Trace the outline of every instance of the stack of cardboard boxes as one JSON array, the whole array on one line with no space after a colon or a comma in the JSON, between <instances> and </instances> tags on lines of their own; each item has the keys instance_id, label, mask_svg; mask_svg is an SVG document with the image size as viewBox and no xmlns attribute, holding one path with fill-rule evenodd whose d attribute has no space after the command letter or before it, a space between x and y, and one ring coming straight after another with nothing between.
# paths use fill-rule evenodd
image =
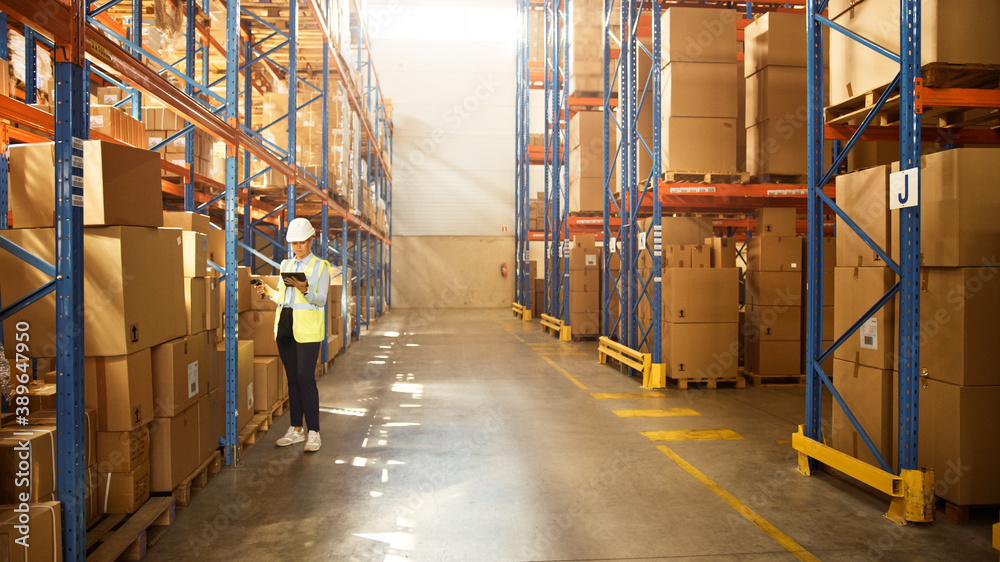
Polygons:
<instances>
[{"instance_id":1,"label":"stack of cardboard boxes","mask_svg":"<svg viewBox=\"0 0 1000 562\"><path fill-rule=\"evenodd\" d=\"M158 155L144 150L94 141L84 142L84 241L83 245L84 297L88 309L83 323L85 400L94 421L87 458L89 483L98 487L99 506L94 506L102 513L131 513L143 503L150 493L149 425L156 414L151 349L186 334L182 231L163 227ZM3 231L3 237L53 264L56 234L53 228L53 157L52 144L11 147L11 208L16 229ZM4 332L14 335L18 322L30 326L31 344L24 355L34 358L55 357L55 294L51 294L7 319ZM50 277L5 252L0 258L5 306L47 282Z\"/></svg>"},{"instance_id":2,"label":"stack of cardboard boxes","mask_svg":"<svg viewBox=\"0 0 1000 562\"><path fill-rule=\"evenodd\" d=\"M575 235L569 253L569 324L574 335L585 336L595 336L600 334L601 295L600 291L601 279L601 248L597 246L596 237L592 235Z\"/></svg>"},{"instance_id":3,"label":"stack of cardboard boxes","mask_svg":"<svg viewBox=\"0 0 1000 562\"><path fill-rule=\"evenodd\" d=\"M805 15L769 12L748 25L745 30L745 86L747 170L751 176L776 175L802 175L807 173L808 138L806 125L808 84Z\"/></svg>"},{"instance_id":4,"label":"stack of cardboard boxes","mask_svg":"<svg viewBox=\"0 0 1000 562\"><path fill-rule=\"evenodd\" d=\"M569 152L569 212L604 212L604 179L603 112L597 111L583 111L577 113L570 119L568 136Z\"/></svg>"},{"instance_id":5,"label":"stack of cardboard boxes","mask_svg":"<svg viewBox=\"0 0 1000 562\"><path fill-rule=\"evenodd\" d=\"M122 99L123 91L117 88L96 88L91 98L90 113L90 130L101 133L126 144L136 147L146 147L146 128L143 122L134 118L130 114L113 106Z\"/></svg>"},{"instance_id":6,"label":"stack of cardboard boxes","mask_svg":"<svg viewBox=\"0 0 1000 562\"><path fill-rule=\"evenodd\" d=\"M1000 449L994 436L1000 432L1000 369L992 355L993 337L1000 329L1000 225L994 217L1000 198L990 184L1000 171L997 149L954 149L922 158L921 221L922 240L920 366L927 376L921 382L920 397L919 464L936 469L935 495L960 506L1000 504L1000 487L995 468L1000 461ZM898 259L898 211L893 211L893 259Z\"/></svg>"},{"instance_id":7,"label":"stack of cardboard boxes","mask_svg":"<svg viewBox=\"0 0 1000 562\"><path fill-rule=\"evenodd\" d=\"M569 6L568 23L569 72L569 96L577 97L600 96L603 91L603 64L602 40L604 33L603 0L576 0Z\"/></svg>"},{"instance_id":8,"label":"stack of cardboard boxes","mask_svg":"<svg viewBox=\"0 0 1000 562\"><path fill-rule=\"evenodd\" d=\"M661 51L663 66L661 81L662 101L662 166L666 172L700 172L737 173L737 79L736 26L737 14L734 10L672 7L666 10L662 18L663 41ZM700 39L708 30L712 41L705 42Z\"/></svg>"},{"instance_id":9,"label":"stack of cardboard boxes","mask_svg":"<svg viewBox=\"0 0 1000 562\"><path fill-rule=\"evenodd\" d=\"M544 214L545 208L544 193L540 192L535 194L535 197L529 201L529 231L544 231Z\"/></svg>"},{"instance_id":10,"label":"stack of cardboard boxes","mask_svg":"<svg viewBox=\"0 0 1000 562\"><path fill-rule=\"evenodd\" d=\"M747 263L745 308L744 349L747 372L762 376L796 376L803 374L802 353L802 274L804 263L804 239L796 236L795 210L791 208L765 208L757 212L755 234L747 243Z\"/></svg>"},{"instance_id":11,"label":"stack of cardboard boxes","mask_svg":"<svg viewBox=\"0 0 1000 562\"><path fill-rule=\"evenodd\" d=\"M194 173L219 181L224 181L225 163L224 143L217 142L209 134L199 129L195 129L192 134L194 155L193 169ZM143 122L145 129L145 147L151 149L161 144L165 140L178 134L188 124L185 120L171 110L153 102L143 108ZM186 135L179 135L166 145L158 150L161 158L181 167L186 165ZM221 160L215 146L220 144L222 148ZM175 175L174 173L164 171L163 175Z\"/></svg>"},{"instance_id":12,"label":"stack of cardboard boxes","mask_svg":"<svg viewBox=\"0 0 1000 562\"><path fill-rule=\"evenodd\" d=\"M643 96L644 87L640 87L634 94L636 104L642 103L637 115L633 116L634 124L631 128L638 137L644 140L651 150L652 144L654 119L661 119L654 113L651 93ZM635 180L638 185L644 186L650 178L653 168L654 160L649 150L638 148L636 156L636 173ZM636 58L635 75L637 84L644 85L648 82L652 68L652 61L642 48ZM613 175L611 185L613 193L619 193L622 189L621 171L616 171ZM623 101L619 101L619 106L614 109L615 122L620 124L624 123L622 111ZM644 49L652 53L652 41L640 38ZM621 170L620 165L623 154L618 154L615 163L615 170ZM612 139L611 146L616 147L618 139ZM611 150L611 157L615 157L615 150ZM654 182L659 178L652 178Z\"/></svg>"}]
</instances>

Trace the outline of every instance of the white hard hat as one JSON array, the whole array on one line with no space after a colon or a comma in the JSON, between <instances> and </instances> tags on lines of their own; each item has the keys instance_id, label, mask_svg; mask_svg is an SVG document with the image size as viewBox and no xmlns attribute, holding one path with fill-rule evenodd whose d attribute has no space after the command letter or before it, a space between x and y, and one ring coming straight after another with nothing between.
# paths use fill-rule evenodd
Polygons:
<instances>
[{"instance_id":1,"label":"white hard hat","mask_svg":"<svg viewBox=\"0 0 1000 562\"><path fill-rule=\"evenodd\" d=\"M304 218L296 218L289 223L286 239L289 242L299 242L306 241L315 234L315 230L309 220Z\"/></svg>"}]
</instances>

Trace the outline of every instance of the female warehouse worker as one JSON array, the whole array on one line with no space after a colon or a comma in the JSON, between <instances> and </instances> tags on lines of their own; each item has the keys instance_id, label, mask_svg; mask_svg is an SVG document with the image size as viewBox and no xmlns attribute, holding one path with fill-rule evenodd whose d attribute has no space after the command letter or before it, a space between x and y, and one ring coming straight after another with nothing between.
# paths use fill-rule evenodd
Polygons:
<instances>
[{"instance_id":1,"label":"female warehouse worker","mask_svg":"<svg viewBox=\"0 0 1000 562\"><path fill-rule=\"evenodd\" d=\"M314 373L323 340L326 336L325 323L325 308L330 281L330 264L311 253L311 243L316 231L306 218L295 218L289 225L286 237L294 254L294 258L283 260L280 265L281 274L277 290L265 284L256 285L257 294L266 295L278 305L276 317L275 334L278 351L286 372L290 402L290 414L291 426L286 434L276 441L278 446L287 446L305 441L304 451L310 452L319 451L321 444L319 429L319 398ZM303 281L285 275L294 272L304 273L307 280ZM309 431L307 435L302 426L303 415Z\"/></svg>"}]
</instances>

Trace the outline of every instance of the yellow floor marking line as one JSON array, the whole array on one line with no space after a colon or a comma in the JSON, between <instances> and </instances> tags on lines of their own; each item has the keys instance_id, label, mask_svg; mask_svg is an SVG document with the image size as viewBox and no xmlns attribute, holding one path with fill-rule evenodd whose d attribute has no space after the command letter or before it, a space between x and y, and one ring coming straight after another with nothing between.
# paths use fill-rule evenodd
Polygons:
<instances>
[{"instance_id":1,"label":"yellow floor marking line","mask_svg":"<svg viewBox=\"0 0 1000 562\"><path fill-rule=\"evenodd\" d=\"M501 321L494 317L490 318L499 325L505 330L522 343L526 343L525 340L516 334L505 325Z\"/></svg>"},{"instance_id":2,"label":"yellow floor marking line","mask_svg":"<svg viewBox=\"0 0 1000 562\"><path fill-rule=\"evenodd\" d=\"M642 435L653 441L696 441L719 440L740 440L744 438L733 431L726 429L706 429L702 430L678 430L656 431L642 431Z\"/></svg>"},{"instance_id":3,"label":"yellow floor marking line","mask_svg":"<svg viewBox=\"0 0 1000 562\"><path fill-rule=\"evenodd\" d=\"M792 444L792 441L790 440L779 440L778 439L777 444L784 445L788 445Z\"/></svg>"},{"instance_id":4,"label":"yellow floor marking line","mask_svg":"<svg viewBox=\"0 0 1000 562\"><path fill-rule=\"evenodd\" d=\"M575 352L553 351L538 351L539 355L553 357L558 356L562 357L569 356L588 356L593 354L581 352Z\"/></svg>"},{"instance_id":5,"label":"yellow floor marking line","mask_svg":"<svg viewBox=\"0 0 1000 562\"><path fill-rule=\"evenodd\" d=\"M624 418L666 417L689 416L698 416L702 415L693 410L686 408L668 408L666 409L619 409L611 410L618 416Z\"/></svg>"},{"instance_id":6,"label":"yellow floor marking line","mask_svg":"<svg viewBox=\"0 0 1000 562\"><path fill-rule=\"evenodd\" d=\"M547 362L558 371L566 377L578 387L583 390L589 389L577 379L550 359L543 356L543 359Z\"/></svg>"},{"instance_id":7,"label":"yellow floor marking line","mask_svg":"<svg viewBox=\"0 0 1000 562\"><path fill-rule=\"evenodd\" d=\"M800 560L807 561L819 561L819 559L764 519L758 514L744 504L666 446L658 446L657 448L693 476L734 509Z\"/></svg>"},{"instance_id":8,"label":"yellow floor marking line","mask_svg":"<svg viewBox=\"0 0 1000 562\"><path fill-rule=\"evenodd\" d=\"M592 397L599 400L608 399L631 399L654 398L662 398L666 395L656 392L639 392L635 393L592 393Z\"/></svg>"}]
</instances>

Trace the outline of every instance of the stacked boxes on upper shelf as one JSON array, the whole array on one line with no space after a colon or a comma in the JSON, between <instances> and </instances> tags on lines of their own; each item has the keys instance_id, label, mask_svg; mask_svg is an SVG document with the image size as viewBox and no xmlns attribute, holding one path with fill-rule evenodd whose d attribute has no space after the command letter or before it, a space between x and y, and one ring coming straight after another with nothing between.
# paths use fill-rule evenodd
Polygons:
<instances>
[{"instance_id":1,"label":"stacked boxes on upper shelf","mask_svg":"<svg viewBox=\"0 0 1000 562\"><path fill-rule=\"evenodd\" d=\"M748 372L762 376L797 376L803 374L802 353L802 274L804 263L803 238L796 236L795 208L764 208L757 212L754 236L747 242L747 258L744 343L745 364Z\"/></svg>"},{"instance_id":2,"label":"stacked boxes on upper shelf","mask_svg":"<svg viewBox=\"0 0 1000 562\"><path fill-rule=\"evenodd\" d=\"M604 212L604 181L605 167L603 163L604 154L603 133L604 128L603 111L582 111L575 114L570 120L568 137L569 153L569 204L568 212ZM611 147L616 144L615 135L611 136ZM618 172L614 168L612 176Z\"/></svg>"},{"instance_id":3,"label":"stacked boxes on upper shelf","mask_svg":"<svg viewBox=\"0 0 1000 562\"><path fill-rule=\"evenodd\" d=\"M133 513L149 496L151 467L147 425L157 416L151 350L186 333L182 231L163 227L158 155L144 150L100 141L84 142L84 229L83 238L84 298L88 314L83 316L85 402L93 420L87 459L88 487L98 486L99 505L90 505L87 513ZM52 144L11 146L11 207L14 229L0 232L1 236L50 263L54 263L55 243L53 192L54 158ZM9 335L21 321L31 326L31 344L25 355L36 359L56 356L55 297L52 293L5 320L5 330ZM4 307L50 280L48 276L5 252L0 258Z\"/></svg>"},{"instance_id":4,"label":"stacked boxes on upper shelf","mask_svg":"<svg viewBox=\"0 0 1000 562\"><path fill-rule=\"evenodd\" d=\"M569 323L574 335L591 336L600 335L601 293L600 295L602 251L593 235L576 235L573 240L573 244L569 251Z\"/></svg>"},{"instance_id":5,"label":"stacked boxes on upper shelf","mask_svg":"<svg viewBox=\"0 0 1000 562\"><path fill-rule=\"evenodd\" d=\"M601 97L603 90L603 65L602 38L605 32L603 24L604 0L576 0L569 5L568 26L569 71L568 88L570 97Z\"/></svg>"},{"instance_id":6,"label":"stacked boxes on upper shelf","mask_svg":"<svg viewBox=\"0 0 1000 562\"><path fill-rule=\"evenodd\" d=\"M662 102L662 165L665 172L737 173L737 77L736 28L737 14L734 10L719 9L670 7L662 15L663 38L661 55L663 66L661 78ZM707 42L702 39L706 34L712 39ZM644 84L640 75L639 89Z\"/></svg>"},{"instance_id":7,"label":"stacked boxes on upper shelf","mask_svg":"<svg viewBox=\"0 0 1000 562\"><path fill-rule=\"evenodd\" d=\"M746 132L747 170L751 176L782 175L803 175L807 173L807 101L808 83L805 14L769 12L748 25L745 30Z\"/></svg>"}]
</instances>

